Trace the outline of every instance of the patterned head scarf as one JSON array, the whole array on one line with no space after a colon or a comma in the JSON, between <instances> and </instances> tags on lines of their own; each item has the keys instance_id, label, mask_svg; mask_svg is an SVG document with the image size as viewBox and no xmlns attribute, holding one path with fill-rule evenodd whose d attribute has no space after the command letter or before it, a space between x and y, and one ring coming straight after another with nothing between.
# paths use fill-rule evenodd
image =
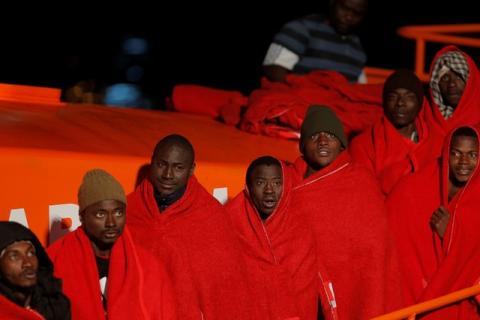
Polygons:
<instances>
[{"instance_id":1,"label":"patterned head scarf","mask_svg":"<svg viewBox=\"0 0 480 320\"><path fill-rule=\"evenodd\" d=\"M430 82L430 87L432 91L433 100L438 106L441 113L445 119L451 118L455 109L451 106L446 105L444 101L440 91L439 82L442 77L446 73L451 70L455 72L460 75L466 83L469 76L469 67L465 57L460 51L449 51L440 56L435 63L432 74Z\"/></svg>"}]
</instances>

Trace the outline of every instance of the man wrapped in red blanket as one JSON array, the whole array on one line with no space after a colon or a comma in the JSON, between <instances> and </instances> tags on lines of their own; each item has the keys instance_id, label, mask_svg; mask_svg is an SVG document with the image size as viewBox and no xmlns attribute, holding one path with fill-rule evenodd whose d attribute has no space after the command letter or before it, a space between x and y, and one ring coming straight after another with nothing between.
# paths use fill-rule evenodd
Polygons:
<instances>
[{"instance_id":1,"label":"man wrapped in red blanket","mask_svg":"<svg viewBox=\"0 0 480 320\"><path fill-rule=\"evenodd\" d=\"M428 102L424 98L423 85L416 75L408 70L398 70L386 79L383 91L383 102L384 116L370 128L354 138L349 148L353 160L371 171L379 182L383 193L388 194L402 177L410 173L415 172L435 159L436 155L432 136L424 118L424 109L429 108Z\"/></svg>"},{"instance_id":2,"label":"man wrapped in red blanket","mask_svg":"<svg viewBox=\"0 0 480 320\"><path fill-rule=\"evenodd\" d=\"M247 273L239 242L232 231L231 222L223 206L202 187L193 174L195 164L194 150L190 142L182 136L172 134L162 139L156 146L152 156L150 176L146 178L128 198L128 224L135 242L153 254L166 265L167 272L173 283L180 319L260 319L254 314L255 305L250 278Z\"/></svg>"},{"instance_id":3,"label":"man wrapped in red blanket","mask_svg":"<svg viewBox=\"0 0 480 320\"><path fill-rule=\"evenodd\" d=\"M331 285L324 271L319 269L313 236L304 221L296 218L292 212L296 209L290 205L292 182L291 174L279 160L268 156L264 156L253 161L247 170L246 181L247 187L227 204L226 208L231 218L236 232L243 246L249 267L253 275L258 275L257 284L261 293L255 303L263 309L264 319L280 320L289 319L317 320L318 313L323 311L318 309L319 299L322 303L325 319L337 319L334 297Z\"/></svg>"},{"instance_id":4,"label":"man wrapped in red blanket","mask_svg":"<svg viewBox=\"0 0 480 320\"><path fill-rule=\"evenodd\" d=\"M478 232L480 206L479 202L480 178L478 170L479 138L478 127L465 126L453 130L445 140L441 162L436 162L401 182L387 199L390 222L396 238L404 281L404 291L407 305L435 298L474 285L480 276L480 236ZM421 319L480 319L475 300L464 300L432 312Z\"/></svg>"},{"instance_id":5,"label":"man wrapped in red blanket","mask_svg":"<svg viewBox=\"0 0 480 320\"><path fill-rule=\"evenodd\" d=\"M75 231L66 235L48 248L48 253L53 261L56 275L63 280L64 290L72 304L72 319L119 319L177 319L171 286L165 272L147 252L134 246L129 230L125 227L126 217L126 198L123 188L115 178L103 170L95 169L86 173L78 193L79 212L82 226Z\"/></svg>"},{"instance_id":6,"label":"man wrapped in red blanket","mask_svg":"<svg viewBox=\"0 0 480 320\"><path fill-rule=\"evenodd\" d=\"M461 125L469 124L474 125L480 122L480 85L480 76L479 71L475 62L471 57L454 46L447 46L439 51L436 55L431 65L430 78L430 86L431 108L425 108L425 119L430 128L432 136L436 137L435 146L436 153L438 157L440 156L444 139L451 130Z\"/></svg>"},{"instance_id":7,"label":"man wrapped in red blanket","mask_svg":"<svg viewBox=\"0 0 480 320\"><path fill-rule=\"evenodd\" d=\"M317 255L333 283L340 319L368 319L394 309L402 303L398 300L399 280L397 276L398 266L384 208L383 197L373 176L364 168L351 163L346 147L348 143L341 123L333 112L329 108L318 106L311 106L302 125L301 132L300 149L303 156L296 161L295 168L298 183L293 192L291 205L298 213L298 219L305 219L313 230L316 241Z\"/></svg>"}]
</instances>

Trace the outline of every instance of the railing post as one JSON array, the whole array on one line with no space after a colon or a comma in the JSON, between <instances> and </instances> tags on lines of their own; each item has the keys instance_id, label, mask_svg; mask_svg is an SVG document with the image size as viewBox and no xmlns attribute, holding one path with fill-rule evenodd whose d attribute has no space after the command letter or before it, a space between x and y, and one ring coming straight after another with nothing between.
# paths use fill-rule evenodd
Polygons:
<instances>
[{"instance_id":1,"label":"railing post","mask_svg":"<svg viewBox=\"0 0 480 320\"><path fill-rule=\"evenodd\" d=\"M416 318L416 314L413 314L409 316L407 320L415 320Z\"/></svg>"},{"instance_id":2,"label":"railing post","mask_svg":"<svg viewBox=\"0 0 480 320\"><path fill-rule=\"evenodd\" d=\"M415 71L417 75L421 80L425 81L428 77L428 76L425 72L425 40L422 38L417 38L416 43L416 52L415 67Z\"/></svg>"}]
</instances>

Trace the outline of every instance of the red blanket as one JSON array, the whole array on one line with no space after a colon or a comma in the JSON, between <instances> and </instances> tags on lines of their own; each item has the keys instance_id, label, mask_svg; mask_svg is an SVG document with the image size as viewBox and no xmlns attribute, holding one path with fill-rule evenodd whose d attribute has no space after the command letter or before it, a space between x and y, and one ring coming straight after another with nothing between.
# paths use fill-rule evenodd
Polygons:
<instances>
[{"instance_id":1,"label":"red blanket","mask_svg":"<svg viewBox=\"0 0 480 320\"><path fill-rule=\"evenodd\" d=\"M480 276L480 236L478 232L480 204L478 202L480 186L480 179L478 165L466 187L460 190L449 203L448 198L448 157L450 136L448 136L444 148L442 164L435 163L401 182L387 200L387 206L391 223L397 242L404 281L406 298L408 304L420 302L453 292L473 285ZM425 319L480 319L473 303L468 300L464 301L436 311L428 315ZM444 238L442 246L437 234L432 231L429 223L431 215L441 204L449 210L451 217Z\"/></svg>"},{"instance_id":2,"label":"red blanket","mask_svg":"<svg viewBox=\"0 0 480 320\"><path fill-rule=\"evenodd\" d=\"M418 143L414 143L409 139L402 136L386 117L383 117L372 127L353 139L349 149L353 161L367 168L378 180L382 190L385 195L391 191L400 179L410 173L415 172L424 167L436 159L437 155L435 149L435 137L430 133L421 113L417 118L415 122L419 138ZM425 102L423 108L429 108L428 103Z\"/></svg>"},{"instance_id":3,"label":"red blanket","mask_svg":"<svg viewBox=\"0 0 480 320\"><path fill-rule=\"evenodd\" d=\"M480 90L477 89L480 87L480 74L475 62L471 57L466 54L464 54L469 67L469 77L466 83L462 97L457 106L453 114L449 119L445 120L439 110L438 106L433 99L432 92L430 88L431 108L425 108L425 114L426 120L431 128L432 134L438 138L435 143L437 155L440 156L444 138L449 131L463 124L470 124L474 125L480 122ZM430 72L431 77L436 60L444 53L450 51L460 51L456 46L447 46L438 52L432 62Z\"/></svg>"},{"instance_id":4,"label":"red blanket","mask_svg":"<svg viewBox=\"0 0 480 320\"><path fill-rule=\"evenodd\" d=\"M248 102L248 98L238 91L229 91L211 88L195 85L175 85L172 95L172 108L178 111L188 113L206 115L215 118L220 116L228 125L237 125L240 121L241 106L246 106Z\"/></svg>"},{"instance_id":5,"label":"red blanket","mask_svg":"<svg viewBox=\"0 0 480 320\"><path fill-rule=\"evenodd\" d=\"M145 179L134 192L128 196L127 224L131 229L134 241L156 255L166 266L168 275L172 280L179 308L179 319L231 319L256 319L252 309L255 304L240 247L232 230L231 223L224 209L198 182L193 175L189 180L185 194L176 202L160 213L155 200L152 184Z\"/></svg>"},{"instance_id":6,"label":"red blanket","mask_svg":"<svg viewBox=\"0 0 480 320\"><path fill-rule=\"evenodd\" d=\"M175 87L172 97L173 108L178 111L191 113L208 115L215 118L219 117L226 123L230 125L237 125L241 122L240 128L245 131L257 134L293 139L299 139L299 130L308 106L313 103L327 105L334 110L344 125L347 135L352 136L362 131L377 121L383 113L381 106L382 84L369 85L351 84L339 73L328 71L317 71L306 75L287 75L287 83L276 83L263 79L261 88L252 92L248 99L239 92L222 90L193 85L180 85ZM247 107L247 112L242 116L241 112L243 106Z\"/></svg>"},{"instance_id":7,"label":"red blanket","mask_svg":"<svg viewBox=\"0 0 480 320\"><path fill-rule=\"evenodd\" d=\"M337 115L343 123L347 135L351 136L362 131L377 121L383 113L381 106L382 84L372 85L349 84L345 78L336 72L317 71L306 75L287 75L287 83L275 83L264 80L261 89L254 91L250 96L248 108L242 120L241 129L252 133L289 138L299 138L299 130L308 106L312 104L321 104L329 106Z\"/></svg>"},{"instance_id":8,"label":"red blanket","mask_svg":"<svg viewBox=\"0 0 480 320\"><path fill-rule=\"evenodd\" d=\"M4 296L0 295L0 319L5 320L43 320L46 319L34 310L20 307L4 297Z\"/></svg>"},{"instance_id":9,"label":"red blanket","mask_svg":"<svg viewBox=\"0 0 480 320\"><path fill-rule=\"evenodd\" d=\"M105 315L101 299L98 272L94 254L90 241L81 227L77 230L61 238L48 248L48 253L54 264L55 275L63 280L63 291L70 298L72 310L72 319L134 319L175 319L175 309L171 289L165 274L151 259L146 259L146 255L134 247L129 231L126 227L122 235L116 242L110 255L109 270L107 285L107 315Z\"/></svg>"},{"instance_id":10,"label":"red blanket","mask_svg":"<svg viewBox=\"0 0 480 320\"><path fill-rule=\"evenodd\" d=\"M336 309L330 307L330 292L329 282L324 271L320 272L317 265L316 252L313 236L305 223L292 215L293 208L290 204L292 185L292 180L284 169L283 171L284 182L282 195L277 207L270 217L263 223L246 189L227 204L226 208L232 220L236 231L241 241L251 269L257 270L252 274L258 274L257 283L262 293L256 303L264 309L263 314L269 314L263 319L291 319L298 315L298 319L317 320L318 298L320 294L326 319L336 319Z\"/></svg>"},{"instance_id":11,"label":"red blanket","mask_svg":"<svg viewBox=\"0 0 480 320\"><path fill-rule=\"evenodd\" d=\"M327 167L305 179L294 189L291 206L297 208L300 214L299 219L306 219L314 231L319 258L332 280L338 307L339 319L368 319L394 309L400 305L398 294L400 284L397 276L398 266L388 228L382 195L375 180L368 171L351 163L348 152L342 152L336 160ZM295 164L299 180L303 177L307 167L303 159L299 158Z\"/></svg>"}]
</instances>

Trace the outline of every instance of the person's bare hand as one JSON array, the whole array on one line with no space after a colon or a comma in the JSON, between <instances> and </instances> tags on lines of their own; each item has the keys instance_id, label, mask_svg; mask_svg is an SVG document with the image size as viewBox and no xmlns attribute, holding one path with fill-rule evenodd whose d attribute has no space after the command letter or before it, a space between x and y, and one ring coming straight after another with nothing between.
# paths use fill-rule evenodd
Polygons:
<instances>
[{"instance_id":1,"label":"person's bare hand","mask_svg":"<svg viewBox=\"0 0 480 320\"><path fill-rule=\"evenodd\" d=\"M430 224L433 229L439 236L439 237L443 239L444 234L446 230L450 217L450 214L446 208L442 206L440 206L432 215L430 220Z\"/></svg>"}]
</instances>

